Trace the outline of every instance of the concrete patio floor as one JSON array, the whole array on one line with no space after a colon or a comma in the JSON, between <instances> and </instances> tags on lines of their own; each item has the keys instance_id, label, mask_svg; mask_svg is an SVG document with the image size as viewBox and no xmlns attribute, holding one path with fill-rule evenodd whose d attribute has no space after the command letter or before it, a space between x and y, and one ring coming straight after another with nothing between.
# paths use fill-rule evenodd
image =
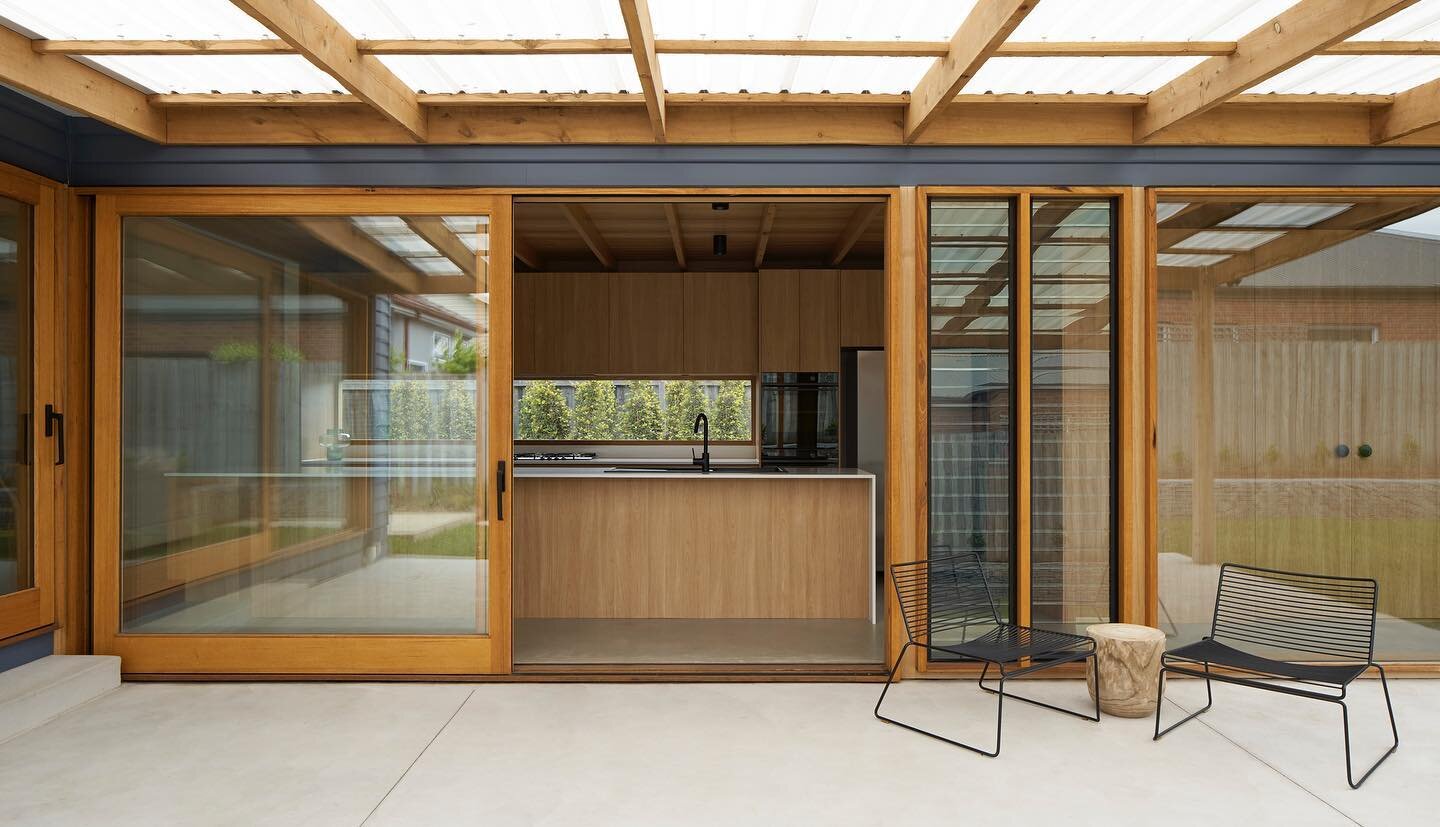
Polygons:
<instances>
[{"instance_id":1,"label":"concrete patio floor","mask_svg":"<svg viewBox=\"0 0 1440 827\"><path fill-rule=\"evenodd\" d=\"M871 711L879 686L851 684L128 684L48 724L0 744L0 820L27 825L286 824L326 825L545 824L1085 824L1434 825L1440 801L1440 681L1397 680L1392 683L1402 747L1359 792L1345 785L1339 710L1330 705L1220 685L1212 712L1153 744L1150 719L1084 722L1018 703L1007 704L1004 749L999 760L979 757L874 720ZM968 739L990 739L993 701L968 682L909 681L894 690L886 712ZM1357 755L1372 761L1388 737L1377 681L1364 681L1353 689ZM1087 703L1083 682L1022 683L1018 690L1066 704ZM1203 700L1203 684L1175 681L1166 720Z\"/></svg>"}]
</instances>

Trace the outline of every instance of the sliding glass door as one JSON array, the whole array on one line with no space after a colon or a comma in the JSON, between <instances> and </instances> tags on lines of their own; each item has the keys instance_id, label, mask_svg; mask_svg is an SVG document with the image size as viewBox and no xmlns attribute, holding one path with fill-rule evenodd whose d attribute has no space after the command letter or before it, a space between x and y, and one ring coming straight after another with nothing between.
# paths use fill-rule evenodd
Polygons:
<instances>
[{"instance_id":1,"label":"sliding glass door","mask_svg":"<svg viewBox=\"0 0 1440 827\"><path fill-rule=\"evenodd\" d=\"M929 203L929 549L933 552L971 550L982 560L1000 619L1069 631L1113 618L1115 603L1114 415L1112 298L1117 274L1114 225L1118 199L1103 195L1017 193L1013 196L933 197Z\"/></svg>"},{"instance_id":2,"label":"sliding glass door","mask_svg":"<svg viewBox=\"0 0 1440 827\"><path fill-rule=\"evenodd\" d=\"M56 484L63 460L63 410L54 380L55 346L61 325L56 315L55 226L56 187L27 176L0 169L0 640L46 627L55 621L53 582Z\"/></svg>"},{"instance_id":3,"label":"sliding glass door","mask_svg":"<svg viewBox=\"0 0 1440 827\"><path fill-rule=\"evenodd\" d=\"M205 196L182 199L148 196L100 197L97 212L97 491L118 485L118 497L97 523L97 650L119 652L131 673L480 674L509 668L508 535L503 502L510 433L508 204L489 198L369 194L348 196Z\"/></svg>"}]
</instances>

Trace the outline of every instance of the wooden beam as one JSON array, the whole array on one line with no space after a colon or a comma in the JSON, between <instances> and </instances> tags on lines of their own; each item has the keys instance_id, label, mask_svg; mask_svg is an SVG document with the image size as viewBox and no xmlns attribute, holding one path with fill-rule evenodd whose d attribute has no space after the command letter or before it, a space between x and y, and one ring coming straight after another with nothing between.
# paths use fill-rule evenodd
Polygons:
<instances>
[{"instance_id":1,"label":"wooden beam","mask_svg":"<svg viewBox=\"0 0 1440 827\"><path fill-rule=\"evenodd\" d=\"M1333 44L1320 53L1328 55L1359 56L1363 55L1380 56L1431 56L1440 55L1440 40L1423 40L1413 41L1393 40L1373 41L1345 41Z\"/></svg>"},{"instance_id":2,"label":"wooden beam","mask_svg":"<svg viewBox=\"0 0 1440 827\"><path fill-rule=\"evenodd\" d=\"M757 270L762 266L777 210L777 204L768 204L765 208L759 230L754 260L754 266Z\"/></svg>"},{"instance_id":3,"label":"wooden beam","mask_svg":"<svg viewBox=\"0 0 1440 827\"><path fill-rule=\"evenodd\" d=\"M345 88L405 130L414 140L424 142L427 132L427 122L413 91L375 57L361 54L354 38L314 0L230 0L238 7L297 50L318 68L329 74Z\"/></svg>"},{"instance_id":4,"label":"wooden beam","mask_svg":"<svg viewBox=\"0 0 1440 827\"><path fill-rule=\"evenodd\" d=\"M647 109L656 140L663 143L666 139L665 94L653 34L647 0L619 0L636 68L644 94Z\"/></svg>"},{"instance_id":5,"label":"wooden beam","mask_svg":"<svg viewBox=\"0 0 1440 827\"><path fill-rule=\"evenodd\" d=\"M657 54L716 54L816 56L946 57L950 45L946 41L772 40L742 39L655 39ZM631 54L630 40L620 38L527 39L358 39L357 48L362 55L510 55L541 54L564 55ZM46 54L102 56L106 55L293 54L296 50L281 39L194 39L172 40L121 39L34 40L33 50ZM1234 54L1236 41L1023 41L1002 43L994 52L994 57L1209 56ZM1440 55L1440 40L1368 40L1336 42L1316 54L1351 56L1365 55L1422 56Z\"/></svg>"},{"instance_id":6,"label":"wooden beam","mask_svg":"<svg viewBox=\"0 0 1440 827\"><path fill-rule=\"evenodd\" d=\"M436 216L408 216L402 218L408 227L459 268L467 276L474 280L476 273L477 253L472 251L444 222L443 218Z\"/></svg>"},{"instance_id":7,"label":"wooden beam","mask_svg":"<svg viewBox=\"0 0 1440 827\"><path fill-rule=\"evenodd\" d=\"M671 106L666 117L668 144L713 144L900 145L903 141L903 109L899 106ZM301 106L166 107L169 142L180 144L302 145L404 143L411 137L392 122L365 105ZM427 107L431 142L439 144L654 144L655 138L644 106L483 106ZM916 143L930 145L1127 145L1133 143L1134 105L1060 105L1008 103L953 104ZM1277 104L1220 106L1159 135L1154 145L1372 146L1371 110L1365 106ZM1396 145L1440 145L1440 128L1431 128L1397 139Z\"/></svg>"},{"instance_id":8,"label":"wooden beam","mask_svg":"<svg viewBox=\"0 0 1440 827\"><path fill-rule=\"evenodd\" d=\"M1212 57L1154 92L1144 107L1135 113L1134 139L1137 143L1150 140L1180 123L1201 114L1256 85L1296 65L1316 53L1414 4L1417 0L1301 0L1296 5L1239 39L1234 55Z\"/></svg>"},{"instance_id":9,"label":"wooden beam","mask_svg":"<svg viewBox=\"0 0 1440 827\"><path fill-rule=\"evenodd\" d=\"M631 52L631 41L621 38L591 38L587 39L375 39L357 41L361 53L395 55L505 55L528 54L573 55L604 54L627 54Z\"/></svg>"},{"instance_id":10,"label":"wooden beam","mask_svg":"<svg viewBox=\"0 0 1440 827\"><path fill-rule=\"evenodd\" d=\"M664 208L677 264L682 271L687 269L687 262L685 252L683 230L679 218L677 205L673 203L664 203Z\"/></svg>"},{"instance_id":11,"label":"wooden beam","mask_svg":"<svg viewBox=\"0 0 1440 827\"><path fill-rule=\"evenodd\" d=\"M512 233L514 257L536 271L545 269L545 260L531 244L517 233Z\"/></svg>"},{"instance_id":12,"label":"wooden beam","mask_svg":"<svg viewBox=\"0 0 1440 827\"><path fill-rule=\"evenodd\" d=\"M949 42L946 56L936 60L914 89L905 116L904 140L911 143L929 126L966 83L1009 36L1036 4L1035 0L978 0Z\"/></svg>"},{"instance_id":13,"label":"wooden beam","mask_svg":"<svg viewBox=\"0 0 1440 827\"><path fill-rule=\"evenodd\" d=\"M32 42L33 51L42 54L94 56L135 55L257 55L294 54L294 48L284 41L276 38L256 39L207 40L199 39L171 40L36 40Z\"/></svg>"},{"instance_id":14,"label":"wooden beam","mask_svg":"<svg viewBox=\"0 0 1440 827\"><path fill-rule=\"evenodd\" d=\"M1440 80L1434 80L1396 95L1391 105L1374 113L1372 117L1372 133L1374 142L1378 144L1388 143L1430 127L1440 125Z\"/></svg>"},{"instance_id":15,"label":"wooden beam","mask_svg":"<svg viewBox=\"0 0 1440 827\"><path fill-rule=\"evenodd\" d=\"M866 203L858 206L854 211L848 223L832 251L829 258L829 264L833 266L839 265L849 253L872 221L878 215L885 205L881 203Z\"/></svg>"},{"instance_id":16,"label":"wooden beam","mask_svg":"<svg viewBox=\"0 0 1440 827\"><path fill-rule=\"evenodd\" d=\"M63 56L34 53L29 39L7 28L0 27L0 82L96 119L109 125L155 142L165 142L167 135L165 115L151 107L145 93L90 67Z\"/></svg>"},{"instance_id":17,"label":"wooden beam","mask_svg":"<svg viewBox=\"0 0 1440 827\"><path fill-rule=\"evenodd\" d=\"M390 251L365 232L343 218L299 217L293 220L296 225L344 256L355 261L385 282L394 292L406 295L424 294L422 275L401 258Z\"/></svg>"},{"instance_id":18,"label":"wooden beam","mask_svg":"<svg viewBox=\"0 0 1440 827\"><path fill-rule=\"evenodd\" d=\"M617 260L604 238L584 208L578 204L562 204L562 209L567 219L605 269L614 269Z\"/></svg>"}]
</instances>

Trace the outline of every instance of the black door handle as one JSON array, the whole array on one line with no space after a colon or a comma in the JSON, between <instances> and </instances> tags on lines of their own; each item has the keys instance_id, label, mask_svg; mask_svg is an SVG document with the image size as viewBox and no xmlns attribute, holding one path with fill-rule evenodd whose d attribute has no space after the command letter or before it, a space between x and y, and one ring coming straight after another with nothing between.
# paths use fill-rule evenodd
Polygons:
<instances>
[{"instance_id":1,"label":"black door handle","mask_svg":"<svg viewBox=\"0 0 1440 827\"><path fill-rule=\"evenodd\" d=\"M65 461L65 447L64 414L54 409L52 404L46 404L45 409L45 437L58 436L56 465L63 465Z\"/></svg>"},{"instance_id":2,"label":"black door handle","mask_svg":"<svg viewBox=\"0 0 1440 827\"><path fill-rule=\"evenodd\" d=\"M506 463L503 459L497 462L496 481L496 487L497 491L496 500L496 515L497 521L504 521L504 495L506 491Z\"/></svg>"}]
</instances>

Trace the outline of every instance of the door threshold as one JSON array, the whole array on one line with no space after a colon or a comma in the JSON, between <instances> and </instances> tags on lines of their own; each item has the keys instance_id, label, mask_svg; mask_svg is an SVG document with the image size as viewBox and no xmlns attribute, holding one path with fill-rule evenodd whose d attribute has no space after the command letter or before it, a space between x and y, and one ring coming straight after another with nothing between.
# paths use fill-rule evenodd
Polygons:
<instances>
[{"instance_id":1,"label":"door threshold","mask_svg":"<svg viewBox=\"0 0 1440 827\"><path fill-rule=\"evenodd\" d=\"M723 681L746 682L811 682L815 681L864 682L883 680L887 673L883 664L860 663L856 664L752 664L738 663L716 664L670 663L597 664L593 663L558 664L515 664L511 674L518 679L592 681L719 682Z\"/></svg>"}]
</instances>

